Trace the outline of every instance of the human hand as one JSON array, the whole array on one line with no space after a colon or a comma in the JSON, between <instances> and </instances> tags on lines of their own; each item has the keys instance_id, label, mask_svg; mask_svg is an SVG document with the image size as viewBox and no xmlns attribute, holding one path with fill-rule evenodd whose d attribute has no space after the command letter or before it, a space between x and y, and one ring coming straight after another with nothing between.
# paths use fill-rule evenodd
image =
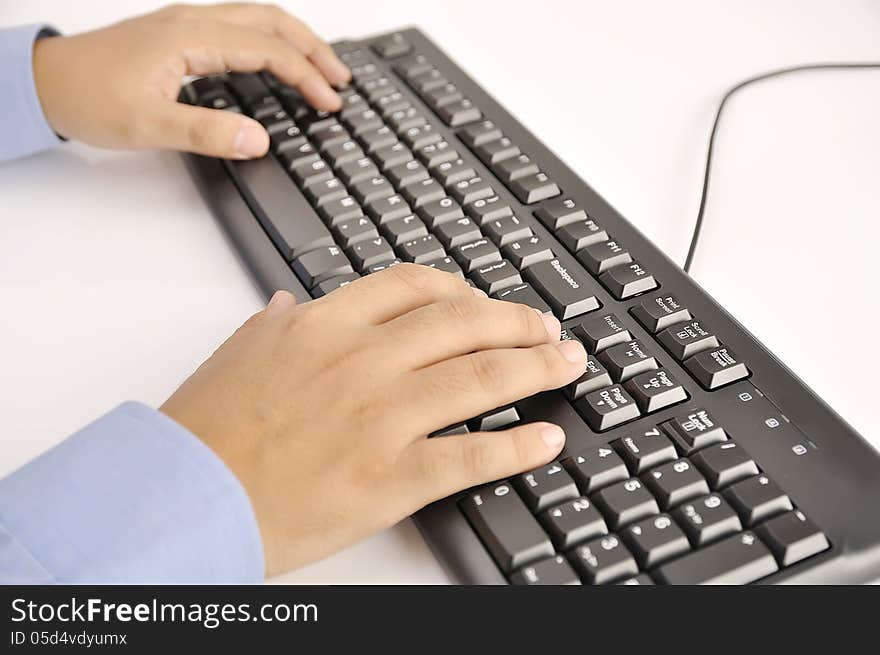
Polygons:
<instances>
[{"instance_id":1,"label":"human hand","mask_svg":"<svg viewBox=\"0 0 880 655\"><path fill-rule=\"evenodd\" d=\"M225 461L247 490L261 531L269 575L316 560L395 523L429 503L460 490L544 465L560 453L565 437L560 427L546 423L524 424L505 431L427 438L429 433L539 392L574 381L585 369L586 353L577 341L560 341L560 322L526 306L487 298L459 277L421 265L401 264L351 283L318 300L297 307L293 295L279 290L266 308L249 319L163 405L160 409L199 437Z\"/></svg>"},{"instance_id":2,"label":"human hand","mask_svg":"<svg viewBox=\"0 0 880 655\"><path fill-rule=\"evenodd\" d=\"M332 86L348 83L351 74L326 43L301 22L275 6L240 3L203 6L176 5L102 29L74 36L41 38L34 47L34 77L41 106L52 128L64 137L107 148L168 148L227 158L247 158L265 155L269 145L268 134L258 122L242 115L176 102L184 75L205 75L233 70L243 72L270 70L283 82L297 88L314 107L335 112L342 104Z\"/></svg>"}]
</instances>

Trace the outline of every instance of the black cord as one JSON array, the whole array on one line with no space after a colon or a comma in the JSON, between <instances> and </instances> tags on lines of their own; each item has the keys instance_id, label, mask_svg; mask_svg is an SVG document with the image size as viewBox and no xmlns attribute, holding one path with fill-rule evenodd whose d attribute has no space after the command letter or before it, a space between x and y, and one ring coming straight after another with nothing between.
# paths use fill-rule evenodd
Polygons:
<instances>
[{"instance_id":1,"label":"black cord","mask_svg":"<svg viewBox=\"0 0 880 655\"><path fill-rule=\"evenodd\" d=\"M696 250L703 222L708 192L715 139L721 116L727 102L731 96L741 89L756 82L797 72L823 70L861 69L880 68L880 62L844 62L840 63L824 63L800 65L769 71L739 82L725 93L717 109L709 139L702 188L700 204L687 256L683 268L685 272L689 272Z\"/></svg>"}]
</instances>

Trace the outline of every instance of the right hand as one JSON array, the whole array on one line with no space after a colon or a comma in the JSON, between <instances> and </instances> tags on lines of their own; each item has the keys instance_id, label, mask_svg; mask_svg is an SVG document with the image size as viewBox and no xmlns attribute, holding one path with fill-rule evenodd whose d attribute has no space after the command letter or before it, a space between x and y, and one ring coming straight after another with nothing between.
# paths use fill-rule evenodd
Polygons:
<instances>
[{"instance_id":1,"label":"right hand","mask_svg":"<svg viewBox=\"0 0 880 655\"><path fill-rule=\"evenodd\" d=\"M400 264L352 283L320 299L298 307L290 293L277 292L266 309L245 322L160 409L199 437L221 457L241 481L252 502L263 539L268 573L280 572L316 560L395 523L429 503L463 489L544 465L559 454L565 440L562 429L547 423L526 424L498 432L426 438L429 433L522 398L572 382L585 371L586 354L580 342L560 340L560 322L526 306L487 298L459 277L420 265Z\"/></svg>"}]
</instances>

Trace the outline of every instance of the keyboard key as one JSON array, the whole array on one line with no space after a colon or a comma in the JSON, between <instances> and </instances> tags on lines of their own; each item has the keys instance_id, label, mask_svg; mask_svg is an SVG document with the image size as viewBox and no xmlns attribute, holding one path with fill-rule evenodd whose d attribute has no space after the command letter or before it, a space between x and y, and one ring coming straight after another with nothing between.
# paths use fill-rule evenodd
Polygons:
<instances>
[{"instance_id":1,"label":"keyboard key","mask_svg":"<svg viewBox=\"0 0 880 655\"><path fill-rule=\"evenodd\" d=\"M328 148L325 153L326 159L336 168L350 162L358 160L366 156L360 146L354 140L347 140Z\"/></svg>"},{"instance_id":2,"label":"keyboard key","mask_svg":"<svg viewBox=\"0 0 880 655\"><path fill-rule=\"evenodd\" d=\"M323 281L315 287L311 289L311 293L314 298L318 298L328 294L337 289L347 285L360 277L357 273L349 273L344 275L333 277Z\"/></svg>"},{"instance_id":3,"label":"keyboard key","mask_svg":"<svg viewBox=\"0 0 880 655\"><path fill-rule=\"evenodd\" d=\"M343 163L338 168L339 177L344 181L346 185L351 186L368 179L374 178L380 176L379 170L370 158L366 157L362 157L357 159Z\"/></svg>"},{"instance_id":4,"label":"keyboard key","mask_svg":"<svg viewBox=\"0 0 880 655\"><path fill-rule=\"evenodd\" d=\"M466 273L470 273L476 269L487 265L496 261L501 261L502 257L496 246L486 238L481 238L458 246L452 251L452 255Z\"/></svg>"},{"instance_id":5,"label":"keyboard key","mask_svg":"<svg viewBox=\"0 0 880 655\"><path fill-rule=\"evenodd\" d=\"M520 418L516 408L512 406L508 406L492 410L470 420L469 425L472 431L489 431L507 427L511 424L517 422Z\"/></svg>"},{"instance_id":6,"label":"keyboard key","mask_svg":"<svg viewBox=\"0 0 880 655\"><path fill-rule=\"evenodd\" d=\"M389 125L399 134L410 128L426 124L427 120L424 115L419 112L414 106L391 113L387 118Z\"/></svg>"},{"instance_id":7,"label":"keyboard key","mask_svg":"<svg viewBox=\"0 0 880 655\"><path fill-rule=\"evenodd\" d=\"M529 284L522 284L491 294L493 298L506 301L524 304L539 310L543 313L550 313L551 309L547 304Z\"/></svg>"},{"instance_id":8,"label":"keyboard key","mask_svg":"<svg viewBox=\"0 0 880 655\"><path fill-rule=\"evenodd\" d=\"M703 449L690 458L706 477L713 489L718 489L739 480L759 473L758 467L749 455L736 443L729 440Z\"/></svg>"},{"instance_id":9,"label":"keyboard key","mask_svg":"<svg viewBox=\"0 0 880 655\"><path fill-rule=\"evenodd\" d=\"M477 221L479 225L483 226L489 222L507 216L513 215L512 209L503 199L496 195L476 200L465 207L466 213Z\"/></svg>"},{"instance_id":10,"label":"keyboard key","mask_svg":"<svg viewBox=\"0 0 880 655\"><path fill-rule=\"evenodd\" d=\"M545 557L551 557L555 555L550 540L526 506L507 482L500 482L482 488L466 497L461 503L461 507L480 538L501 569L507 572Z\"/></svg>"},{"instance_id":11,"label":"keyboard key","mask_svg":"<svg viewBox=\"0 0 880 655\"><path fill-rule=\"evenodd\" d=\"M368 153L375 153L385 148L392 146L398 142L397 136L388 126L382 125L379 127L368 129L354 130L356 135Z\"/></svg>"},{"instance_id":12,"label":"keyboard key","mask_svg":"<svg viewBox=\"0 0 880 655\"><path fill-rule=\"evenodd\" d=\"M701 351L716 348L720 345L717 338L703 326L700 320L692 320L687 322L674 325L660 332L657 336L658 341L671 352L674 357L680 361L687 359Z\"/></svg>"},{"instance_id":13,"label":"keyboard key","mask_svg":"<svg viewBox=\"0 0 880 655\"><path fill-rule=\"evenodd\" d=\"M640 474L649 469L669 461L676 459L677 455L675 448L671 441L656 428L649 428L639 433L624 437L611 444L627 464L630 470L636 475Z\"/></svg>"},{"instance_id":14,"label":"keyboard key","mask_svg":"<svg viewBox=\"0 0 880 655\"><path fill-rule=\"evenodd\" d=\"M398 189L414 183L431 178L428 171L419 161L414 159L391 168L386 171L387 176Z\"/></svg>"},{"instance_id":15,"label":"keyboard key","mask_svg":"<svg viewBox=\"0 0 880 655\"><path fill-rule=\"evenodd\" d=\"M741 516L745 525L753 526L769 517L794 509L789 496L765 475L761 474L755 477L749 478L736 483L727 488L724 492L725 497Z\"/></svg>"},{"instance_id":16,"label":"keyboard key","mask_svg":"<svg viewBox=\"0 0 880 655\"><path fill-rule=\"evenodd\" d=\"M598 275L617 266L628 263L632 261L631 255L613 238L608 240L592 244L577 253L577 257L592 274Z\"/></svg>"},{"instance_id":17,"label":"keyboard key","mask_svg":"<svg viewBox=\"0 0 880 655\"><path fill-rule=\"evenodd\" d=\"M291 265L294 272L307 288L311 288L330 278L352 273L353 269L348 259L338 246L334 245L316 249L306 253L294 259Z\"/></svg>"},{"instance_id":18,"label":"keyboard key","mask_svg":"<svg viewBox=\"0 0 880 655\"><path fill-rule=\"evenodd\" d=\"M346 248L358 242L379 237L378 231L372 221L366 217L363 216L338 223L333 229L336 242Z\"/></svg>"},{"instance_id":19,"label":"keyboard key","mask_svg":"<svg viewBox=\"0 0 880 655\"><path fill-rule=\"evenodd\" d=\"M431 167L435 177L440 180L440 184L447 187L451 184L476 177L477 173L470 164L460 157L441 163Z\"/></svg>"},{"instance_id":20,"label":"keyboard key","mask_svg":"<svg viewBox=\"0 0 880 655\"><path fill-rule=\"evenodd\" d=\"M536 263L550 260L554 258L554 254L549 246L545 245L539 236L532 236L525 239L521 239L507 244L503 249L506 257L519 269L524 269Z\"/></svg>"},{"instance_id":21,"label":"keyboard key","mask_svg":"<svg viewBox=\"0 0 880 655\"><path fill-rule=\"evenodd\" d=\"M394 259L383 261L369 266L366 271L367 274L371 274L385 270L399 264L402 260L395 258Z\"/></svg>"},{"instance_id":22,"label":"keyboard key","mask_svg":"<svg viewBox=\"0 0 880 655\"><path fill-rule=\"evenodd\" d=\"M462 99L463 95L454 84L448 83L446 85L432 89L423 94L422 99L436 111L439 108Z\"/></svg>"},{"instance_id":23,"label":"keyboard key","mask_svg":"<svg viewBox=\"0 0 880 655\"><path fill-rule=\"evenodd\" d=\"M354 265L359 271L363 271L372 265L395 259L394 251L388 243L382 236L362 241L361 241L350 247L348 251Z\"/></svg>"},{"instance_id":24,"label":"keyboard key","mask_svg":"<svg viewBox=\"0 0 880 655\"><path fill-rule=\"evenodd\" d=\"M408 79L424 72L431 70L432 66L425 56L421 54L414 54L412 56L400 61L394 65L394 69L403 79Z\"/></svg>"},{"instance_id":25,"label":"keyboard key","mask_svg":"<svg viewBox=\"0 0 880 655\"><path fill-rule=\"evenodd\" d=\"M599 280L617 300L622 300L655 289L658 285L654 277L645 271L637 261L613 268L600 275Z\"/></svg>"},{"instance_id":26,"label":"keyboard key","mask_svg":"<svg viewBox=\"0 0 880 655\"><path fill-rule=\"evenodd\" d=\"M347 191L342 181L335 177L329 179L325 179L306 187L306 194L315 206L320 207L328 202L347 196Z\"/></svg>"},{"instance_id":27,"label":"keyboard key","mask_svg":"<svg viewBox=\"0 0 880 655\"><path fill-rule=\"evenodd\" d=\"M622 423L638 418L640 414L636 403L620 385L613 386L590 393L575 401L574 406L594 431L600 432L611 428Z\"/></svg>"},{"instance_id":28,"label":"keyboard key","mask_svg":"<svg viewBox=\"0 0 880 655\"><path fill-rule=\"evenodd\" d=\"M710 489L705 479L693 465L687 459L678 459L652 469L642 476L646 484L658 501L662 509L667 510L681 503L709 493Z\"/></svg>"},{"instance_id":29,"label":"keyboard key","mask_svg":"<svg viewBox=\"0 0 880 655\"><path fill-rule=\"evenodd\" d=\"M680 451L686 456L699 449L727 440L727 435L711 414L704 409L699 409L677 415L661 426L664 430L677 444Z\"/></svg>"},{"instance_id":30,"label":"keyboard key","mask_svg":"<svg viewBox=\"0 0 880 655\"><path fill-rule=\"evenodd\" d=\"M629 476L625 463L613 449L607 446L600 446L587 449L564 461L563 464L575 480L579 488L583 494L591 494L600 489L614 483L626 480Z\"/></svg>"},{"instance_id":31,"label":"keyboard key","mask_svg":"<svg viewBox=\"0 0 880 655\"><path fill-rule=\"evenodd\" d=\"M569 559L577 571L591 584L599 585L612 583L619 579L638 574L638 567L635 560L616 535L607 535L595 539L575 549L569 553Z\"/></svg>"},{"instance_id":32,"label":"keyboard key","mask_svg":"<svg viewBox=\"0 0 880 655\"><path fill-rule=\"evenodd\" d=\"M519 272L506 260L501 260L478 268L474 270L471 276L477 286L482 290L490 295L507 288L522 284L522 279Z\"/></svg>"},{"instance_id":33,"label":"keyboard key","mask_svg":"<svg viewBox=\"0 0 880 655\"><path fill-rule=\"evenodd\" d=\"M625 383L626 388L634 398L643 413L648 414L689 399L688 395L683 386L666 369L662 368L634 376Z\"/></svg>"},{"instance_id":34,"label":"keyboard key","mask_svg":"<svg viewBox=\"0 0 880 655\"><path fill-rule=\"evenodd\" d=\"M751 374L746 366L733 351L725 346L712 349L702 352L685 361L685 366L703 387L709 390L713 390L747 377Z\"/></svg>"},{"instance_id":35,"label":"keyboard key","mask_svg":"<svg viewBox=\"0 0 880 655\"><path fill-rule=\"evenodd\" d=\"M459 265L450 257L446 256L446 257L441 258L430 261L424 264L432 268L433 268L458 275L464 278L464 274Z\"/></svg>"},{"instance_id":36,"label":"keyboard key","mask_svg":"<svg viewBox=\"0 0 880 655\"><path fill-rule=\"evenodd\" d=\"M588 246L600 242L607 241L608 235L606 231L592 219L586 219L567 224L555 232L558 239L572 252L576 252L583 249Z\"/></svg>"},{"instance_id":37,"label":"keyboard key","mask_svg":"<svg viewBox=\"0 0 880 655\"><path fill-rule=\"evenodd\" d=\"M236 161L231 163L242 185L242 192L259 220L283 256L289 261L309 251L334 245L332 235L300 192L293 186L284 170L271 158L266 157L258 159L245 161ZM306 285L309 289L314 283Z\"/></svg>"},{"instance_id":38,"label":"keyboard key","mask_svg":"<svg viewBox=\"0 0 880 655\"><path fill-rule=\"evenodd\" d=\"M597 357L607 369L615 381L621 382L633 377L638 374L658 369L658 364L655 358L643 345L639 340L633 340L625 343L615 345L599 353Z\"/></svg>"},{"instance_id":39,"label":"keyboard key","mask_svg":"<svg viewBox=\"0 0 880 655\"><path fill-rule=\"evenodd\" d=\"M430 179L426 179L409 185L403 190L403 194L413 208L417 208L430 202L434 202L446 198L444 189L436 180Z\"/></svg>"},{"instance_id":40,"label":"keyboard key","mask_svg":"<svg viewBox=\"0 0 880 655\"><path fill-rule=\"evenodd\" d=\"M710 494L688 502L674 510L672 514L688 535L694 547L700 547L734 533L738 532L743 528L737 514L719 494Z\"/></svg>"},{"instance_id":41,"label":"keyboard key","mask_svg":"<svg viewBox=\"0 0 880 655\"><path fill-rule=\"evenodd\" d=\"M611 528L615 530L623 526L648 516L659 513L659 508L656 501L638 478L631 478L608 486L599 491L593 496L593 500L602 512Z\"/></svg>"},{"instance_id":42,"label":"keyboard key","mask_svg":"<svg viewBox=\"0 0 880 655\"><path fill-rule=\"evenodd\" d=\"M473 149L486 143L500 139L503 135L500 129L490 120L485 120L462 129L458 133L459 138L469 147Z\"/></svg>"},{"instance_id":43,"label":"keyboard key","mask_svg":"<svg viewBox=\"0 0 880 655\"><path fill-rule=\"evenodd\" d=\"M527 154L520 154L518 156L506 159L492 166L492 171L503 183L508 184L514 180L540 172L539 168Z\"/></svg>"},{"instance_id":44,"label":"keyboard key","mask_svg":"<svg viewBox=\"0 0 880 655\"><path fill-rule=\"evenodd\" d=\"M557 185L543 172L540 172L524 176L513 181L509 184L509 188L520 201L524 204L532 204L558 195L562 192Z\"/></svg>"},{"instance_id":45,"label":"keyboard key","mask_svg":"<svg viewBox=\"0 0 880 655\"><path fill-rule=\"evenodd\" d=\"M320 209L320 213L326 223L332 227L344 221L363 216L363 212L360 206L354 198L350 196L345 196L323 204Z\"/></svg>"},{"instance_id":46,"label":"keyboard key","mask_svg":"<svg viewBox=\"0 0 880 655\"><path fill-rule=\"evenodd\" d=\"M446 253L442 245L432 234L427 235L405 242L400 246L400 255L404 261L422 264L445 257Z\"/></svg>"},{"instance_id":47,"label":"keyboard key","mask_svg":"<svg viewBox=\"0 0 880 655\"><path fill-rule=\"evenodd\" d=\"M756 531L768 545L782 566L789 566L829 548L829 543L825 536L799 509L776 517L757 527Z\"/></svg>"},{"instance_id":48,"label":"keyboard key","mask_svg":"<svg viewBox=\"0 0 880 655\"><path fill-rule=\"evenodd\" d=\"M615 314L608 313L598 316L588 318L573 328L572 332L585 346L590 354L595 354L611 346L630 341L634 338L621 323Z\"/></svg>"},{"instance_id":49,"label":"keyboard key","mask_svg":"<svg viewBox=\"0 0 880 655\"><path fill-rule=\"evenodd\" d=\"M361 203L366 204L378 199L390 197L395 193L394 188L384 176L379 175L356 183L352 185L352 193Z\"/></svg>"},{"instance_id":50,"label":"keyboard key","mask_svg":"<svg viewBox=\"0 0 880 655\"><path fill-rule=\"evenodd\" d=\"M642 325L652 333L656 333L675 324L691 320L692 316L686 307L681 304L677 297L671 294L665 294L660 296L643 299L639 304L632 308L631 312Z\"/></svg>"},{"instance_id":51,"label":"keyboard key","mask_svg":"<svg viewBox=\"0 0 880 655\"><path fill-rule=\"evenodd\" d=\"M553 259L532 264L524 271L525 277L550 305L554 312L560 320L566 320L599 308L600 304L594 293L590 288L592 280L588 280L575 269L568 269L561 264L558 259Z\"/></svg>"},{"instance_id":52,"label":"keyboard key","mask_svg":"<svg viewBox=\"0 0 880 655\"><path fill-rule=\"evenodd\" d=\"M580 221L586 221L588 216L585 210L573 199L569 197L551 199L534 213L548 229L554 232L567 225Z\"/></svg>"},{"instance_id":53,"label":"keyboard key","mask_svg":"<svg viewBox=\"0 0 880 655\"><path fill-rule=\"evenodd\" d=\"M495 191L488 182L478 175L467 179L460 180L451 186L450 193L460 204L465 205L476 201L483 198L487 198L495 195Z\"/></svg>"},{"instance_id":54,"label":"keyboard key","mask_svg":"<svg viewBox=\"0 0 880 655\"><path fill-rule=\"evenodd\" d=\"M425 147L442 141L442 135L436 131L434 127L430 124L420 126L412 127L405 131L402 136L403 141L414 151L420 150Z\"/></svg>"},{"instance_id":55,"label":"keyboard key","mask_svg":"<svg viewBox=\"0 0 880 655\"><path fill-rule=\"evenodd\" d=\"M441 223L435 227L434 233L447 249L473 241L481 238L481 233L479 229L471 219L467 217L463 217L458 219Z\"/></svg>"},{"instance_id":56,"label":"keyboard key","mask_svg":"<svg viewBox=\"0 0 880 655\"><path fill-rule=\"evenodd\" d=\"M301 187L306 188L327 180L332 179L334 176L330 166L324 161L320 159L309 161L295 161L291 167L290 171Z\"/></svg>"},{"instance_id":57,"label":"keyboard key","mask_svg":"<svg viewBox=\"0 0 880 655\"><path fill-rule=\"evenodd\" d=\"M424 72L416 74L408 78L410 85L421 95L434 88L445 86L449 81L437 70L432 68Z\"/></svg>"},{"instance_id":58,"label":"keyboard key","mask_svg":"<svg viewBox=\"0 0 880 655\"><path fill-rule=\"evenodd\" d=\"M428 234L427 228L417 216L409 215L404 217L388 221L380 227L382 233L391 245L395 247L405 242L410 241Z\"/></svg>"},{"instance_id":59,"label":"keyboard key","mask_svg":"<svg viewBox=\"0 0 880 655\"><path fill-rule=\"evenodd\" d=\"M444 163L452 161L460 160L459 154L446 140L441 140L434 143L431 143L418 148L417 156L428 169L432 170ZM447 184L446 180L440 179L441 183Z\"/></svg>"},{"instance_id":60,"label":"keyboard key","mask_svg":"<svg viewBox=\"0 0 880 655\"><path fill-rule=\"evenodd\" d=\"M391 144L384 146L375 150L372 155L382 171L386 171L391 168L407 162L413 159L413 154L407 146L400 142L395 142Z\"/></svg>"},{"instance_id":61,"label":"keyboard key","mask_svg":"<svg viewBox=\"0 0 880 655\"><path fill-rule=\"evenodd\" d=\"M453 199L447 196L424 204L418 209L418 213L429 227L433 230L439 225L446 222L460 219L464 217L464 213L460 205Z\"/></svg>"},{"instance_id":62,"label":"keyboard key","mask_svg":"<svg viewBox=\"0 0 880 655\"><path fill-rule=\"evenodd\" d=\"M401 56L408 53L413 48L401 33L395 33L379 39L371 44L372 49L379 55L384 58L392 58Z\"/></svg>"},{"instance_id":63,"label":"keyboard key","mask_svg":"<svg viewBox=\"0 0 880 655\"><path fill-rule=\"evenodd\" d=\"M509 215L488 221L483 224L483 229L485 233L497 246L502 247L510 243L533 236L533 230L517 217L513 215Z\"/></svg>"},{"instance_id":64,"label":"keyboard key","mask_svg":"<svg viewBox=\"0 0 880 655\"><path fill-rule=\"evenodd\" d=\"M411 209L404 199L399 194L393 194L388 196L370 200L366 206L367 213L373 217L380 225L384 222L412 214Z\"/></svg>"},{"instance_id":65,"label":"keyboard key","mask_svg":"<svg viewBox=\"0 0 880 655\"><path fill-rule=\"evenodd\" d=\"M540 512L564 501L578 497L579 493L574 481L571 477L559 463L554 462L540 468L521 474L514 479L514 483L527 506L534 512Z\"/></svg>"},{"instance_id":66,"label":"keyboard key","mask_svg":"<svg viewBox=\"0 0 880 655\"><path fill-rule=\"evenodd\" d=\"M652 568L689 550L690 546L687 537L678 525L666 514L660 514L640 521L621 531L621 536L638 562L641 568Z\"/></svg>"},{"instance_id":67,"label":"keyboard key","mask_svg":"<svg viewBox=\"0 0 880 655\"><path fill-rule=\"evenodd\" d=\"M445 123L451 127L456 127L479 120L482 116L481 112L468 98L463 99L445 104L437 109L437 114Z\"/></svg>"},{"instance_id":68,"label":"keyboard key","mask_svg":"<svg viewBox=\"0 0 880 655\"><path fill-rule=\"evenodd\" d=\"M513 573L509 578L510 583L514 585L527 585L531 586L544 585L581 585L580 580L567 560L560 554L525 567Z\"/></svg>"},{"instance_id":69,"label":"keyboard key","mask_svg":"<svg viewBox=\"0 0 880 655\"><path fill-rule=\"evenodd\" d=\"M489 167L505 159L519 155L521 151L508 137L503 136L495 140L486 142L474 149L474 151L481 160Z\"/></svg>"},{"instance_id":70,"label":"keyboard key","mask_svg":"<svg viewBox=\"0 0 880 655\"><path fill-rule=\"evenodd\" d=\"M729 537L707 547L681 557L658 568L654 575L657 580L665 584L693 585L700 584L724 584L731 585L748 584L776 572L778 567L770 551L752 532L747 531Z\"/></svg>"},{"instance_id":71,"label":"keyboard key","mask_svg":"<svg viewBox=\"0 0 880 655\"><path fill-rule=\"evenodd\" d=\"M608 530L604 518L587 498L579 497L552 507L543 513L539 518L551 537L558 550L567 550L588 539L607 534Z\"/></svg>"},{"instance_id":72,"label":"keyboard key","mask_svg":"<svg viewBox=\"0 0 880 655\"><path fill-rule=\"evenodd\" d=\"M564 388L565 395L571 399L577 399L586 394L611 385L613 382L607 371L591 354L587 359L585 373Z\"/></svg>"}]
</instances>

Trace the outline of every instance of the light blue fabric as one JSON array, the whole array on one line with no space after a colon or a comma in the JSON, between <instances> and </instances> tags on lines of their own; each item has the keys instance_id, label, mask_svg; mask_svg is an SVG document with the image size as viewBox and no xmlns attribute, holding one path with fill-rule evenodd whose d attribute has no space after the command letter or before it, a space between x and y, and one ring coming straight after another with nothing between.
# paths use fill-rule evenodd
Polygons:
<instances>
[{"instance_id":1,"label":"light blue fabric","mask_svg":"<svg viewBox=\"0 0 880 655\"><path fill-rule=\"evenodd\" d=\"M261 538L249 499L235 476L205 444L164 414L138 403L128 402L107 414L0 481L0 583L256 583L264 580L264 564Z\"/></svg>"},{"instance_id":2,"label":"light blue fabric","mask_svg":"<svg viewBox=\"0 0 880 655\"><path fill-rule=\"evenodd\" d=\"M0 29L0 161L12 159L50 148L60 143L59 137L53 132L42 111L34 81L32 59L34 42L38 37L57 33L52 29L44 25L29 25L17 27Z\"/></svg>"}]
</instances>

